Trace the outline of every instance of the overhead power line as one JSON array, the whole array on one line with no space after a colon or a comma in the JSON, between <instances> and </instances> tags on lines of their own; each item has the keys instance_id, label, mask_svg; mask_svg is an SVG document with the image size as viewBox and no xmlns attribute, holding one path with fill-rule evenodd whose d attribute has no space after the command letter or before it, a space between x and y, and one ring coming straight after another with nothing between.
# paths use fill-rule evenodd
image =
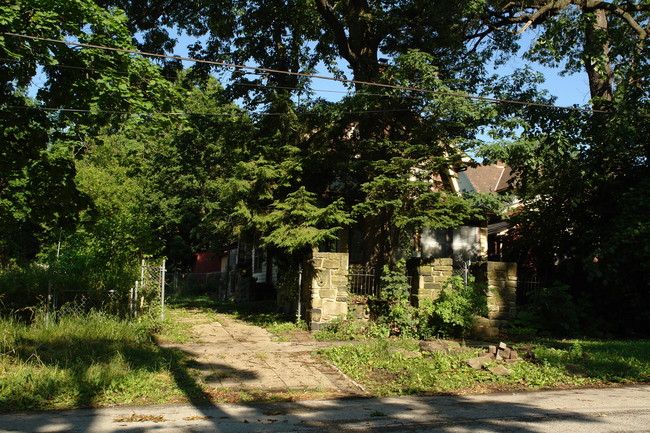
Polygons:
<instances>
[{"instance_id":1,"label":"overhead power line","mask_svg":"<svg viewBox=\"0 0 650 433\"><path fill-rule=\"evenodd\" d=\"M252 87L272 89L295 90L317 93L331 93L348 94L349 92L345 90L321 89L316 89L312 88L308 89L303 87L267 85L258 83L244 83L236 82L231 85L246 87ZM49 68L67 69L98 72L107 72L122 75L134 75L140 77L144 75L137 73L133 73L114 69L96 68L84 66L77 66L58 63L56 64L41 64ZM18 59L0 58L0 62L9 63L24 63L37 65L39 64L36 60ZM375 96L394 98L402 98L405 96L399 95L361 92L354 92L358 95ZM167 78L171 80L180 78L174 75L162 75L163 78ZM415 98L415 96L406 96L409 98Z\"/></svg>"},{"instance_id":2,"label":"overhead power line","mask_svg":"<svg viewBox=\"0 0 650 433\"><path fill-rule=\"evenodd\" d=\"M243 111L237 112L215 113L181 112L141 112L117 110L111 110L71 108L44 107L42 106L23 106L9 105L7 106L0 106L0 109L26 109L55 112L72 113L99 114L124 114L146 116L160 115L179 116L208 116L219 117L264 116L308 115L314 116L323 115L327 115L328 113L309 111L296 111L292 113L282 112L261 112ZM410 110L404 109L394 109L390 110L373 110L351 111L342 111L343 114L375 114L393 112L407 112Z\"/></svg>"},{"instance_id":3,"label":"overhead power line","mask_svg":"<svg viewBox=\"0 0 650 433\"><path fill-rule=\"evenodd\" d=\"M76 46L153 57L199 63L230 68L250 70L267 73L281 74L353 84L357 84L408 91L479 100L494 103L502 103L526 106L533 106L566 110L615 115L650 118L650 115L646 115L630 113L620 113L611 111L592 109L580 107L560 106L535 102L519 101L475 95L453 92L449 92L413 87L340 78L297 72L255 66L241 65L233 63L199 59L155 53L83 43L5 32L0 32L1 35L41 41Z\"/></svg>"}]
</instances>

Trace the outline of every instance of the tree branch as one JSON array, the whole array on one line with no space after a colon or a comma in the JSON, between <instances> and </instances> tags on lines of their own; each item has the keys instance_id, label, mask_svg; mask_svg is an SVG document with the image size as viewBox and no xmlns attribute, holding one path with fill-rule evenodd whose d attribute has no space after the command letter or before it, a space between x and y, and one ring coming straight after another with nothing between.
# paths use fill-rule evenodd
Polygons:
<instances>
[{"instance_id":1,"label":"tree branch","mask_svg":"<svg viewBox=\"0 0 650 433\"><path fill-rule=\"evenodd\" d=\"M332 7L328 2L328 0L316 0L315 2L318 11L333 32L335 40L339 49L339 54L351 63L356 62L356 56L350 48L347 36L344 27L335 15Z\"/></svg>"}]
</instances>

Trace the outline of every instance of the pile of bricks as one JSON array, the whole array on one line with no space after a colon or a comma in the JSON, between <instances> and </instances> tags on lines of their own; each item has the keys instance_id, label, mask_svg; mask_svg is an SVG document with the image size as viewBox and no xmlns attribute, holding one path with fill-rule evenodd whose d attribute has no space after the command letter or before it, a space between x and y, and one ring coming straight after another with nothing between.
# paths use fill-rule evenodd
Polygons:
<instances>
[{"instance_id":1,"label":"pile of bricks","mask_svg":"<svg viewBox=\"0 0 650 433\"><path fill-rule=\"evenodd\" d=\"M498 346L489 346L487 352L481 354L480 357L486 357L498 361L502 360L508 362L514 362L523 360L518 355L517 351L511 349L507 347L506 343L500 342Z\"/></svg>"}]
</instances>

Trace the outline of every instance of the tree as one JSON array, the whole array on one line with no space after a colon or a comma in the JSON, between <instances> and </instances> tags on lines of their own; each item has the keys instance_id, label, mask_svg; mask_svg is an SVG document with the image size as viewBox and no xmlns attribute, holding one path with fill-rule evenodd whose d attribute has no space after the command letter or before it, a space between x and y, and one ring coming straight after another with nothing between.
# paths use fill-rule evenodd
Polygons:
<instances>
[{"instance_id":1,"label":"tree","mask_svg":"<svg viewBox=\"0 0 650 433\"><path fill-rule=\"evenodd\" d=\"M0 109L0 138L2 145L0 166L0 265L11 263L22 265L30 261L40 250L41 244L48 241L48 237L63 230L70 230L76 223L79 211L89 203L87 197L76 189L74 181L75 172L74 164L66 147L49 143L49 130L51 123L47 115L43 112L35 109L36 102L19 92L5 96L6 105ZM10 106L20 107L9 111Z\"/></svg>"},{"instance_id":2,"label":"tree","mask_svg":"<svg viewBox=\"0 0 650 433\"><path fill-rule=\"evenodd\" d=\"M243 84L250 85L248 102L281 117L269 117L259 122L259 138L255 140L256 156L247 162L251 191L258 198L257 203L240 206L235 214L246 218L271 212L273 203L305 184L310 191L329 199L329 205L342 196L350 210L371 196L372 206L356 207L360 215L378 211L373 223L367 226L368 242L381 246L366 258L381 265L395 252L396 242L389 241L383 245L377 240L390 239L399 212L431 209L427 217L419 217L422 224L432 222L434 213L448 216L436 220L435 224L459 225L466 217L468 208L442 190L445 182L439 182L437 193L431 192L432 181L421 182L413 190L405 173L414 170L434 178L447 176L450 164L458 162L456 147L471 135L481 109L477 104L458 103L442 98L422 98L422 104L403 92L379 91L360 82L354 85L359 94L338 105L318 104L296 107L291 94L308 92L308 80L295 75L271 72L253 77L236 69L232 74L234 94L240 94ZM399 2L335 1L319 0L270 1L243 0L234 2L214 2L170 5L163 1L152 1L143 9L138 2L114 1L102 3L123 7L129 16L132 32L145 32L142 45L157 50L171 49L173 41L159 30L161 26L176 27L193 36L207 36L207 42L194 44L189 50L195 57L244 64L248 62L292 73L309 73L320 60L341 77L335 62L342 58L347 62L356 80L400 84L431 86L435 89L474 90L481 83L485 63L491 52L466 45L463 40L477 31L482 23L465 19L475 13L476 5L470 1L457 2L452 5L426 1ZM316 110L325 122L307 131L303 125L309 123L299 116L299 109ZM511 49L509 37L500 37L489 43ZM414 205L410 193L426 191L419 204ZM409 223L401 220L400 230L417 224L412 216ZM390 204L405 199L404 205L394 206ZM333 174L324 172L325 167L334 169ZM353 139L338 139L352 133ZM386 179L380 186L374 179ZM391 57L383 62L379 56ZM341 183L353 188L340 188Z\"/></svg>"},{"instance_id":3,"label":"tree","mask_svg":"<svg viewBox=\"0 0 650 433\"><path fill-rule=\"evenodd\" d=\"M597 109L611 109L615 98L615 88L621 86L627 89L635 88L642 92L648 75L648 61L646 40L650 29L649 19L650 5L635 1L611 2L600 0L563 0L559 1L531 1L518 4L504 1L486 2L485 24L490 28L520 34L532 26L542 26L543 32L536 40L528 55L532 59L553 66L564 64L565 72L572 73L584 70L588 77L593 106Z\"/></svg>"},{"instance_id":4,"label":"tree","mask_svg":"<svg viewBox=\"0 0 650 433\"><path fill-rule=\"evenodd\" d=\"M81 211L89 205L87 197L78 190L75 183L75 159L84 154L91 138L108 126L115 128L129 116L128 111L168 111L175 101L169 83L160 76L160 70L147 60L127 53L75 46L3 34L0 38L0 93L4 141L0 189L3 236L0 242L0 263L30 261L45 246L53 244L63 231L72 232ZM123 12L113 9L102 9L91 0L55 1L18 0L0 10L0 32L60 40L71 39L81 42L127 49L133 48ZM36 76L45 78L33 99L26 96L26 89Z\"/></svg>"},{"instance_id":5,"label":"tree","mask_svg":"<svg viewBox=\"0 0 650 433\"><path fill-rule=\"evenodd\" d=\"M346 212L342 210L342 200L338 200L324 207L317 206L315 194L309 192L303 186L296 191L287 195L284 200L275 202L272 206L272 212L259 218L255 221L261 226L266 226L261 229L262 233L266 233L262 238L263 245L291 253L308 250L328 241L336 240L338 232L346 225L352 222Z\"/></svg>"},{"instance_id":6,"label":"tree","mask_svg":"<svg viewBox=\"0 0 650 433\"><path fill-rule=\"evenodd\" d=\"M550 65L563 64L566 73L582 71L588 77L593 108L602 112L580 114L531 108L519 111L510 119L520 130L513 140L505 140L487 148L485 154L493 159L505 160L515 171L517 193L524 201L524 209L513 218L517 224L514 254L522 261L532 260L537 269L553 269L556 278L571 283L574 295L586 305L591 303L593 315L610 320L610 329L630 331L644 329L650 321L647 313L650 300L647 282L633 275L647 272L643 258L648 231L646 207L647 197L641 192L650 177L648 132L649 96L647 82L650 73L646 40L650 22L649 5L637 2L562 1L526 3L523 8L512 3L497 11L498 3L493 3L485 23L502 30L519 32L538 24L542 31L527 54L529 58ZM635 263L635 272L631 271L629 263Z\"/></svg>"},{"instance_id":7,"label":"tree","mask_svg":"<svg viewBox=\"0 0 650 433\"><path fill-rule=\"evenodd\" d=\"M228 96L216 79L211 78L204 82L182 72L177 84L178 90L183 96L183 109L189 114L171 119L164 126L153 122L147 129L131 128L129 134L134 135L138 141L146 144L141 156L148 162L138 173L147 187L146 208L153 218L158 237L166 241L164 252L171 266L188 266L193 252L218 248L233 241L232 211L248 191L245 180L240 177L241 166L249 160L251 153L249 149L255 128L247 114L229 101Z\"/></svg>"}]
</instances>

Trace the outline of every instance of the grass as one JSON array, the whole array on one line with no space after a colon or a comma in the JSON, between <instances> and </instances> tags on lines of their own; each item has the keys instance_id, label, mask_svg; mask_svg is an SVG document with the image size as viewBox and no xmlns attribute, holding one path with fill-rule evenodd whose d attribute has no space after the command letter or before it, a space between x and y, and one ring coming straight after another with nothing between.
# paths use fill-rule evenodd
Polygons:
<instances>
[{"instance_id":1,"label":"grass","mask_svg":"<svg viewBox=\"0 0 650 433\"><path fill-rule=\"evenodd\" d=\"M0 320L0 333L2 337L0 352L0 410L45 409L102 406L116 404L137 404L166 402L187 397L190 389L184 389L176 379L184 375L183 368L184 357L180 352L157 347L151 338L152 322L143 321L131 324L99 313L94 313L81 317L65 317L50 327L41 321L37 321L28 326L9 319Z\"/></svg>"},{"instance_id":2,"label":"grass","mask_svg":"<svg viewBox=\"0 0 650 433\"><path fill-rule=\"evenodd\" d=\"M48 327L38 315L30 325L8 318L0 318L0 411L55 409L107 406L121 404L158 404L176 402L233 401L233 393L216 393L206 388L198 378L195 364L181 351L162 348L155 343L159 340L176 343L194 341L190 331L195 324L217 321L216 312L263 326L279 335L306 328L287 321L282 315L268 311L267 303L236 304L220 302L208 297L171 299L164 321L144 317L132 322L97 312L81 316L66 316ZM244 393L239 397L240 401L263 399L272 401L299 398L293 394L281 395Z\"/></svg>"},{"instance_id":3,"label":"grass","mask_svg":"<svg viewBox=\"0 0 650 433\"><path fill-rule=\"evenodd\" d=\"M0 411L48 409L183 402L279 401L326 397L321 390L290 391L283 393L232 390L208 388L202 384L194 362L180 351L156 346L157 339L175 342L191 341L189 328L194 324L217 320L216 312L263 326L281 336L305 329L258 304L236 305L199 298L195 302L185 299L172 303L164 321L142 318L132 323L99 313L64 317L49 327L38 318L29 325L10 319L0 319ZM377 338L354 345L336 346L321 350L319 355L329 360L375 396L481 392L636 383L650 383L650 340L635 341L553 340L508 344L524 356L525 360L507 366L514 372L508 376L497 376L485 370L474 370L465 364L465 359L478 355L479 349L470 349L456 354L420 353L416 340ZM573 375L566 370L567 363L579 366L587 376ZM351 331L342 328L342 336L349 339ZM259 352L258 357L263 360L267 355Z\"/></svg>"},{"instance_id":4,"label":"grass","mask_svg":"<svg viewBox=\"0 0 650 433\"><path fill-rule=\"evenodd\" d=\"M463 360L479 355L480 349L470 349L454 354L433 353L422 356L407 356L410 350L414 354L419 350L415 341L391 339L372 341L357 345L331 347L320 351L320 355L329 360L375 396L503 391L606 385L616 383L650 383L650 341L552 341L522 345L523 353L529 350L531 354L525 360L507 365L513 374L506 376L498 376L486 370L473 370ZM585 377L568 373L566 364L578 365L587 373Z\"/></svg>"}]
</instances>

